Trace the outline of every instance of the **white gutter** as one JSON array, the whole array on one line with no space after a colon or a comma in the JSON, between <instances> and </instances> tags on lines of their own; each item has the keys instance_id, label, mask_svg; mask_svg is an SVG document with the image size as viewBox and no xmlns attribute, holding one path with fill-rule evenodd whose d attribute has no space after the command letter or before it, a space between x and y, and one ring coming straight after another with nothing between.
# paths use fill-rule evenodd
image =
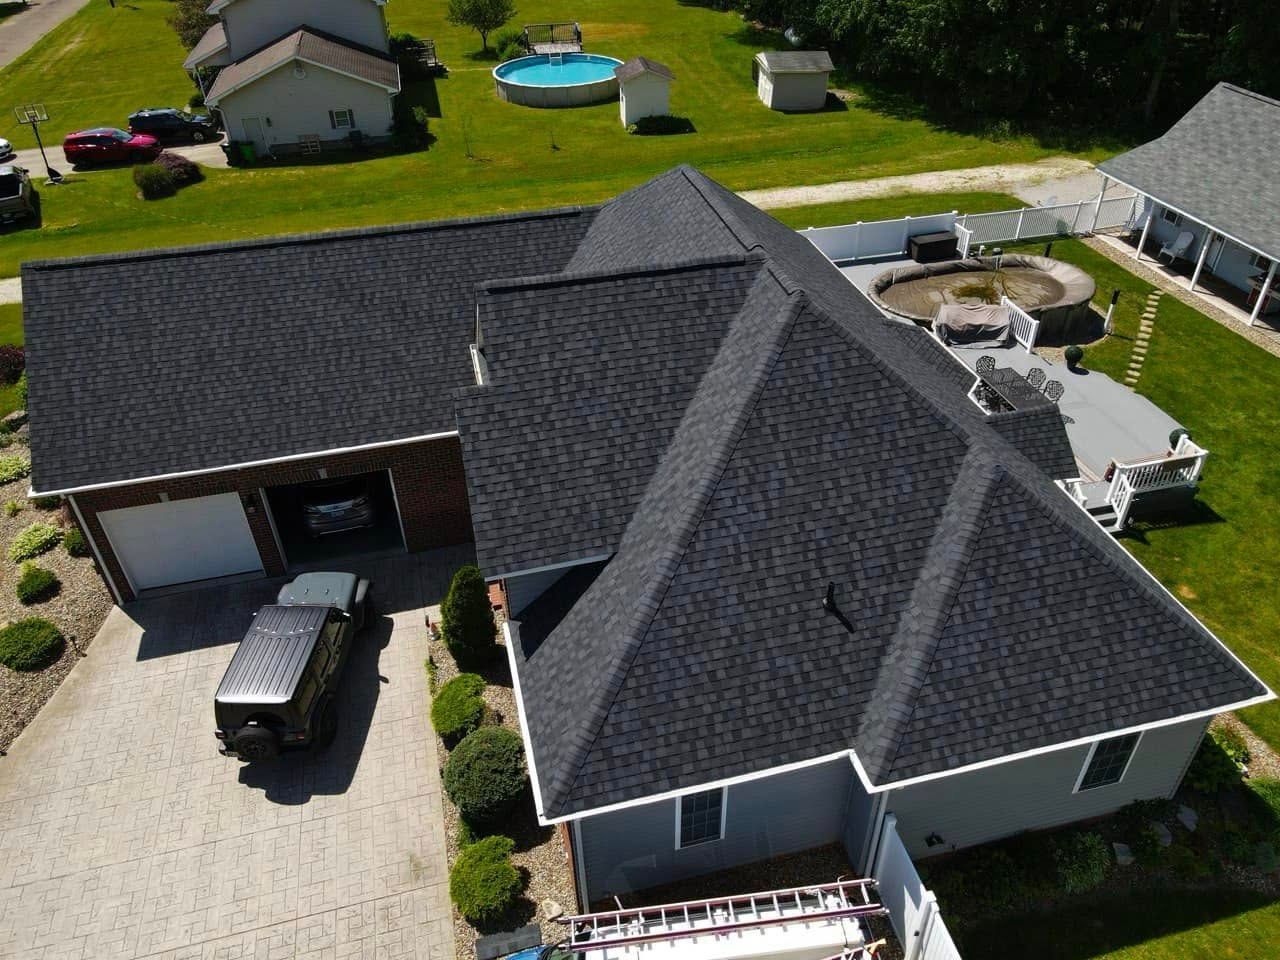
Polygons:
<instances>
[{"instance_id":1,"label":"white gutter","mask_svg":"<svg viewBox=\"0 0 1280 960\"><path fill-rule=\"evenodd\" d=\"M449 438L459 437L457 429L393 440L330 449L217 466L80 486L46 491L28 490L28 497L59 496L69 496L79 493L241 470L379 449Z\"/></svg>"},{"instance_id":2,"label":"white gutter","mask_svg":"<svg viewBox=\"0 0 1280 960\"><path fill-rule=\"evenodd\" d=\"M106 580L110 590L117 605L122 605L124 601L121 593L109 569L105 563L101 552L91 531L85 522L78 504L73 496L68 496L67 500L76 516L79 526L89 543L98 566Z\"/></svg>"}]
</instances>

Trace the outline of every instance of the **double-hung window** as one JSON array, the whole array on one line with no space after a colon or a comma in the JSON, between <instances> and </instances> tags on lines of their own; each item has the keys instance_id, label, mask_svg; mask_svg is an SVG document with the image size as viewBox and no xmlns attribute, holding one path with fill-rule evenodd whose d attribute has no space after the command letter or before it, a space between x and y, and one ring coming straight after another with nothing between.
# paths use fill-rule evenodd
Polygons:
<instances>
[{"instance_id":1,"label":"double-hung window","mask_svg":"<svg viewBox=\"0 0 1280 960\"><path fill-rule=\"evenodd\" d=\"M719 840L723 837L726 808L725 799L725 787L678 797L676 805L676 849Z\"/></svg>"},{"instance_id":2,"label":"double-hung window","mask_svg":"<svg viewBox=\"0 0 1280 960\"><path fill-rule=\"evenodd\" d=\"M1074 792L1079 792L1118 783L1122 780L1142 735L1135 733L1097 741L1093 744L1087 756Z\"/></svg>"},{"instance_id":3,"label":"double-hung window","mask_svg":"<svg viewBox=\"0 0 1280 960\"><path fill-rule=\"evenodd\" d=\"M332 129L349 129L353 127L354 123L353 110L349 109L337 109L329 111Z\"/></svg>"},{"instance_id":4,"label":"double-hung window","mask_svg":"<svg viewBox=\"0 0 1280 960\"><path fill-rule=\"evenodd\" d=\"M1164 208L1161 215L1165 221L1175 226L1182 226L1184 219L1182 215L1168 208Z\"/></svg>"}]
</instances>

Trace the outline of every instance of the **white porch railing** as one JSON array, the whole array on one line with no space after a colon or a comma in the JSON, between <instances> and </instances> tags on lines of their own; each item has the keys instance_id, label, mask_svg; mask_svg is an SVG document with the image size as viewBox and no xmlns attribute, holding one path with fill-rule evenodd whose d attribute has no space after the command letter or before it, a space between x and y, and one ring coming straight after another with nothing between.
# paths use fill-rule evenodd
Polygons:
<instances>
[{"instance_id":1,"label":"white porch railing","mask_svg":"<svg viewBox=\"0 0 1280 960\"><path fill-rule=\"evenodd\" d=\"M918 217L905 217L892 220L873 221L821 228L810 227L800 232L834 263L848 263L863 259L881 258L903 254L907 251L910 238L919 234L951 231L957 219L954 212Z\"/></svg>"},{"instance_id":2,"label":"white porch railing","mask_svg":"<svg viewBox=\"0 0 1280 960\"><path fill-rule=\"evenodd\" d=\"M1010 325L1012 331L1018 343L1023 346L1028 354L1032 353L1037 339L1040 321L1032 317L1006 296L1001 296L1001 305L1008 310Z\"/></svg>"},{"instance_id":3,"label":"white porch railing","mask_svg":"<svg viewBox=\"0 0 1280 960\"><path fill-rule=\"evenodd\" d=\"M1127 521L1134 499L1141 494L1187 486L1196 483L1201 475L1208 451L1194 443L1185 435L1180 438L1172 456L1157 458L1126 464L1116 464L1107 494L1108 501L1116 512L1118 528L1122 529Z\"/></svg>"},{"instance_id":4,"label":"white porch railing","mask_svg":"<svg viewBox=\"0 0 1280 960\"><path fill-rule=\"evenodd\" d=\"M897 833L895 816L889 813L884 819L873 871L883 905L888 911L890 919L904 952L904 960L961 960L961 956L946 927L934 894L925 887Z\"/></svg>"},{"instance_id":5,"label":"white porch railing","mask_svg":"<svg viewBox=\"0 0 1280 960\"><path fill-rule=\"evenodd\" d=\"M957 223L954 228L958 241L957 251L960 258L967 258L971 247L973 232L961 224Z\"/></svg>"}]
</instances>

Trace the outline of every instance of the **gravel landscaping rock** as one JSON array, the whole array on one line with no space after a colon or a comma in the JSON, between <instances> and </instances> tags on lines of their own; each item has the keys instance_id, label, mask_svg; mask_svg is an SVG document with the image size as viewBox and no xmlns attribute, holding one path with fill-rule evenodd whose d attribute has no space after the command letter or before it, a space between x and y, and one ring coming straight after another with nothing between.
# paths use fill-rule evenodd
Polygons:
<instances>
[{"instance_id":1,"label":"gravel landscaping rock","mask_svg":"<svg viewBox=\"0 0 1280 960\"><path fill-rule=\"evenodd\" d=\"M1121 842L1114 842L1112 844L1116 862L1120 866L1127 866L1132 865L1135 861L1135 857L1129 845Z\"/></svg>"},{"instance_id":2,"label":"gravel landscaping rock","mask_svg":"<svg viewBox=\"0 0 1280 960\"><path fill-rule=\"evenodd\" d=\"M1191 832L1196 830L1199 820L1198 815L1193 809L1183 803L1179 807L1177 813L1177 818L1184 828Z\"/></svg>"}]
</instances>

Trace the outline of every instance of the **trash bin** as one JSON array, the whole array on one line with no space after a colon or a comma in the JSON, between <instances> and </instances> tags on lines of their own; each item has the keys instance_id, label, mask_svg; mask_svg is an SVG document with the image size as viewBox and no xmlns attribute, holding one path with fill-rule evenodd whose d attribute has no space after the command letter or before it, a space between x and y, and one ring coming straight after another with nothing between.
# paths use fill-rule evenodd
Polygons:
<instances>
[{"instance_id":1,"label":"trash bin","mask_svg":"<svg viewBox=\"0 0 1280 960\"><path fill-rule=\"evenodd\" d=\"M256 153L254 144L251 142L241 142L239 145L240 154L242 162L246 165L253 165L256 160Z\"/></svg>"}]
</instances>

